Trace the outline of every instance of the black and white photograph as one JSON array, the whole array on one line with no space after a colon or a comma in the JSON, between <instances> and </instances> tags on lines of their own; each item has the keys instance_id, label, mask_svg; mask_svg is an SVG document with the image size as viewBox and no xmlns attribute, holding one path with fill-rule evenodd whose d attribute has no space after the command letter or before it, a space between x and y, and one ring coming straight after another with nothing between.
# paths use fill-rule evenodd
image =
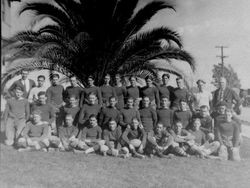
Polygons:
<instances>
[{"instance_id":1,"label":"black and white photograph","mask_svg":"<svg viewBox=\"0 0 250 188\"><path fill-rule=\"evenodd\" d=\"M183 188L250 188L250 0L1 0L1 101L0 148L0 188L7 188Z\"/></svg>"}]
</instances>

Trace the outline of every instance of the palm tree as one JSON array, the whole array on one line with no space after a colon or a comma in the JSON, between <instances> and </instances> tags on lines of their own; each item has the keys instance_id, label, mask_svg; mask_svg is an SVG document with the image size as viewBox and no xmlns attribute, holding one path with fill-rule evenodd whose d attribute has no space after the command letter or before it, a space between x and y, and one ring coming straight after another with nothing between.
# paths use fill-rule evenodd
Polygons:
<instances>
[{"instance_id":1,"label":"palm tree","mask_svg":"<svg viewBox=\"0 0 250 188\"><path fill-rule=\"evenodd\" d=\"M21 69L25 67L32 70L45 68L59 71L66 75L73 74L84 84L87 76L92 73L96 78L97 84L101 83L104 74L108 73L112 76L118 73L125 76L135 74L140 77L150 74L156 78L158 70L156 63L152 63L151 60L158 59L166 59L166 68L160 69L178 75L183 75L184 73L177 69L171 63L171 59L181 60L187 62L194 72L195 68L194 61L190 54L183 50L182 42L178 33L166 27L159 27L145 32L141 32L142 27L159 11L165 9L175 10L173 4L163 1L152 1L136 12L134 12L139 0L54 0L53 3L38 2L30 3L26 3L21 9L19 14L28 11L33 11L35 15L31 25L34 26L45 18L50 18L53 22L36 30L25 31L21 32L10 38L4 47L3 54L7 55L6 60L11 63L7 73L3 75L2 80L5 81L17 74ZM163 47L160 42L167 41L167 45Z\"/></svg>"}]
</instances>

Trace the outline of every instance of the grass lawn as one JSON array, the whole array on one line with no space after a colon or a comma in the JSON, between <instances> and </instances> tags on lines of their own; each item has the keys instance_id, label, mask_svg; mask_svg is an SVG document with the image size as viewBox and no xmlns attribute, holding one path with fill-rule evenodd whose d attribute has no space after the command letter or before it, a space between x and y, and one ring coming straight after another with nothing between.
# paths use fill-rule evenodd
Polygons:
<instances>
[{"instance_id":1,"label":"grass lawn","mask_svg":"<svg viewBox=\"0 0 250 188\"><path fill-rule=\"evenodd\" d=\"M21 153L2 144L0 146L1 155L0 156L0 187L54 187L94 187L161 187L209 187L250 187L250 139L245 138L241 150L242 162L219 161L211 160L204 160L193 157L187 158L176 157L172 159L160 159L156 157L152 159L148 159L142 160L133 158L125 159L109 157L105 157L93 154L87 156L82 154L65 153L55 152L48 153L40 152L25 152Z\"/></svg>"}]
</instances>

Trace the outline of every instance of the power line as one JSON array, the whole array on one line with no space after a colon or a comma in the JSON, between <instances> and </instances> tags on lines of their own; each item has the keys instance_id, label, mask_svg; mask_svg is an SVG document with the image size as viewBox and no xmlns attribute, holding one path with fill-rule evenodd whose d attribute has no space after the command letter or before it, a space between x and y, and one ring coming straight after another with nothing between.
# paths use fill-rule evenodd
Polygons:
<instances>
[{"instance_id":1,"label":"power line","mask_svg":"<svg viewBox=\"0 0 250 188\"><path fill-rule=\"evenodd\" d=\"M224 53L223 49L225 48L229 48L226 46L224 46L220 45L222 46L218 46L214 47L217 48L221 49L221 55L219 55L215 56L221 58L222 73L221 77L222 76L223 78L224 74L224 58L227 58L229 56L225 56Z\"/></svg>"}]
</instances>

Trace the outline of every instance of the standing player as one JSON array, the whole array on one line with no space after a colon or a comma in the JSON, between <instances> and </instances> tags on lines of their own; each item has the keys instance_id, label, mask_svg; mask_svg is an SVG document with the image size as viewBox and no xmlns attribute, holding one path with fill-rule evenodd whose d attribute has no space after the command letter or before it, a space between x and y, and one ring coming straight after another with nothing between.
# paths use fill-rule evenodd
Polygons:
<instances>
[{"instance_id":1,"label":"standing player","mask_svg":"<svg viewBox=\"0 0 250 188\"><path fill-rule=\"evenodd\" d=\"M142 88L141 89L141 95L142 99L144 97L148 97L150 101L150 106L155 109L159 107L160 107L159 91L158 91L157 87L154 86L152 81L152 77L148 76L145 78L146 84L146 86Z\"/></svg>"},{"instance_id":2,"label":"standing player","mask_svg":"<svg viewBox=\"0 0 250 188\"><path fill-rule=\"evenodd\" d=\"M134 100L134 106L138 111L139 107L139 104L141 99L140 96L140 90L136 83L136 78L135 76L131 76L129 79L130 83L130 85L131 86L127 87L127 98L133 98Z\"/></svg>"},{"instance_id":3,"label":"standing player","mask_svg":"<svg viewBox=\"0 0 250 188\"><path fill-rule=\"evenodd\" d=\"M116 96L116 94L115 89L111 86L110 85L110 75L108 74L106 74L104 78L104 85L101 86L100 89L102 97L103 106L105 107L108 106L109 98L112 96Z\"/></svg>"},{"instance_id":4,"label":"standing player","mask_svg":"<svg viewBox=\"0 0 250 188\"><path fill-rule=\"evenodd\" d=\"M53 74L52 77L52 86L49 87L46 92L47 99L47 103L51 104L54 107L56 115L56 124L57 130L59 126L61 126L62 119L61 121L60 116L60 106L61 108L64 104L63 97L64 90L63 86L58 84L59 76L59 74Z\"/></svg>"},{"instance_id":5,"label":"standing player","mask_svg":"<svg viewBox=\"0 0 250 188\"><path fill-rule=\"evenodd\" d=\"M122 85L121 80L121 76L118 74L116 74L115 77L115 83L114 90L115 88L116 95L118 99L117 105L116 106L118 110L120 110L124 108L124 101L127 93L126 88L126 87Z\"/></svg>"},{"instance_id":6,"label":"standing player","mask_svg":"<svg viewBox=\"0 0 250 188\"><path fill-rule=\"evenodd\" d=\"M163 74L162 77L162 85L161 85L158 87L160 99L163 97L167 97L171 102L172 92L174 88L172 86L168 86L169 78L170 80L170 75L168 74Z\"/></svg>"},{"instance_id":7,"label":"standing player","mask_svg":"<svg viewBox=\"0 0 250 188\"><path fill-rule=\"evenodd\" d=\"M171 107L172 110L177 110L179 106L180 100L182 99L186 100L187 104L189 105L191 101L191 96L187 89L184 86L184 81L182 77L178 77L177 79L176 77L177 89L176 87L173 91L173 97Z\"/></svg>"},{"instance_id":8,"label":"standing player","mask_svg":"<svg viewBox=\"0 0 250 188\"><path fill-rule=\"evenodd\" d=\"M23 92L23 98L28 98L30 92L32 88L34 88L36 85L34 81L35 80L28 79L28 77L29 71L25 69L24 68L21 72L21 79L18 80L13 83L8 90L9 94L13 97L15 97L15 88L17 87L22 88Z\"/></svg>"},{"instance_id":9,"label":"standing player","mask_svg":"<svg viewBox=\"0 0 250 188\"><path fill-rule=\"evenodd\" d=\"M82 88L78 86L77 80L75 76L72 76L68 79L70 79L70 82L71 86L69 86L65 89L64 96L64 100L67 104L69 101L66 101L71 97L69 96L73 96L73 95L78 99L80 99L81 95L81 94L83 90ZM78 102L79 104L79 101Z\"/></svg>"},{"instance_id":10,"label":"standing player","mask_svg":"<svg viewBox=\"0 0 250 188\"><path fill-rule=\"evenodd\" d=\"M87 79L88 84L84 89L81 95L80 106L81 108L85 103L86 105L89 101L88 102L88 97L90 93L94 93L97 98L96 104L97 102L100 105L102 105L102 98L100 88L94 85L94 78L91 74L89 77L88 75L88 81Z\"/></svg>"},{"instance_id":11,"label":"standing player","mask_svg":"<svg viewBox=\"0 0 250 188\"><path fill-rule=\"evenodd\" d=\"M4 115L5 132L6 136L5 144L9 146L13 145L15 141L20 135L22 131L25 126L26 122L29 118L30 114L30 108L28 100L23 98L23 88L18 86L15 89L15 98L12 98L7 101L6 107Z\"/></svg>"},{"instance_id":12,"label":"standing player","mask_svg":"<svg viewBox=\"0 0 250 188\"><path fill-rule=\"evenodd\" d=\"M28 97L29 102L32 103L36 102L38 99L38 93L42 91L45 92L46 92L47 88L47 86L46 88L44 84L45 82L45 76L43 75L39 75L37 78L38 86L31 89Z\"/></svg>"}]
</instances>

